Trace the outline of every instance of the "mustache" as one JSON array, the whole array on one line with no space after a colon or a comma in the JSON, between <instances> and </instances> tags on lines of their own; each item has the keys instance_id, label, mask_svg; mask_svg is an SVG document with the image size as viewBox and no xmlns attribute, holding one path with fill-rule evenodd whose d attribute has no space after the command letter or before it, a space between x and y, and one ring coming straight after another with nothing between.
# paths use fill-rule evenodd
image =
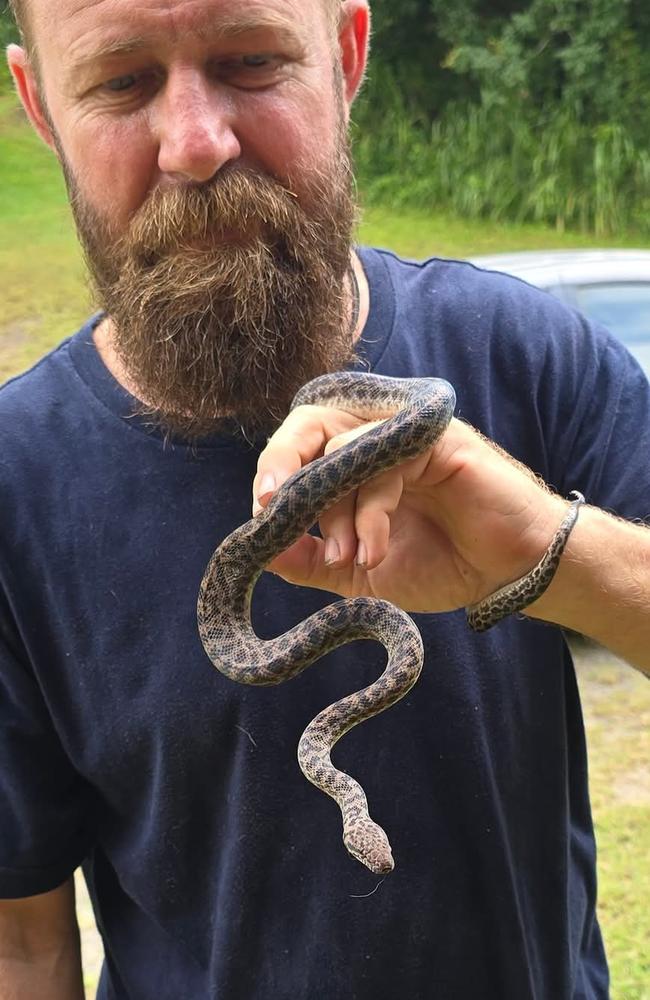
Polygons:
<instances>
[{"instance_id":1,"label":"mustache","mask_svg":"<svg viewBox=\"0 0 650 1000\"><path fill-rule=\"evenodd\" d=\"M113 257L121 269L116 288L127 287L131 306L138 312L146 311L156 324L166 312L166 337L171 340L184 315L219 316L221 329L240 327L265 338L278 326L271 316L276 307L298 316L318 288L321 298L340 297L340 282L349 267L349 241L331 240L340 223L335 216L337 206L330 187L317 216L305 212L295 194L270 176L234 167L203 184L155 190L133 219Z\"/></svg>"},{"instance_id":2,"label":"mustache","mask_svg":"<svg viewBox=\"0 0 650 1000\"><path fill-rule=\"evenodd\" d=\"M173 253L200 253L206 250L215 250L224 245L261 242L270 249L277 250L280 245L290 259L292 245L301 244L306 240L322 241L322 222L307 216L294 193L275 179L254 171L238 168L223 172L204 184L154 190L147 201L133 218L124 239L124 250L143 266L152 266L159 259Z\"/></svg>"}]
</instances>

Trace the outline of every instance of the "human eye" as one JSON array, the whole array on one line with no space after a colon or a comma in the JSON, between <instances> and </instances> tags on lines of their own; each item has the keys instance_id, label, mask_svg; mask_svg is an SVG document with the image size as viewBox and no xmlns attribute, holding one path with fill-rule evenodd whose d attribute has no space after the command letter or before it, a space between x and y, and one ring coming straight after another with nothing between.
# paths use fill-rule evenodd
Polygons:
<instances>
[{"instance_id":1,"label":"human eye","mask_svg":"<svg viewBox=\"0 0 650 1000\"><path fill-rule=\"evenodd\" d=\"M250 55L246 55L242 57L242 63L246 68L257 69L266 68L272 61L272 57L267 54L261 53L255 53Z\"/></svg>"},{"instance_id":2,"label":"human eye","mask_svg":"<svg viewBox=\"0 0 650 1000\"><path fill-rule=\"evenodd\" d=\"M216 67L217 75L233 85L245 89L263 88L272 85L281 75L282 68L286 61L279 56L264 52L253 52L219 60Z\"/></svg>"},{"instance_id":3,"label":"human eye","mask_svg":"<svg viewBox=\"0 0 650 1000\"><path fill-rule=\"evenodd\" d=\"M132 89L137 86L138 80L137 76L134 74L126 74L109 80L103 85L105 90L111 93L124 93Z\"/></svg>"},{"instance_id":4,"label":"human eye","mask_svg":"<svg viewBox=\"0 0 650 1000\"><path fill-rule=\"evenodd\" d=\"M134 72L126 72L114 77L109 77L96 88L96 94L105 104L116 109L128 109L134 106L139 106L154 95L160 84L160 74L153 69Z\"/></svg>"}]
</instances>

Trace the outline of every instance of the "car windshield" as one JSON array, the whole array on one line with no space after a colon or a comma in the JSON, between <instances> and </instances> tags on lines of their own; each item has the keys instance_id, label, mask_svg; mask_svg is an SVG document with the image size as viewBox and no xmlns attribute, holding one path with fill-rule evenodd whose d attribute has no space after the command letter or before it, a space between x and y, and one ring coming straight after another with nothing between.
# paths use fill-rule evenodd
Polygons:
<instances>
[{"instance_id":1,"label":"car windshield","mask_svg":"<svg viewBox=\"0 0 650 1000\"><path fill-rule=\"evenodd\" d=\"M650 362L650 282L620 282L616 283L579 286L575 288L576 302L579 309L591 319L601 323L622 340L638 355L636 348L646 345L646 359Z\"/></svg>"}]
</instances>

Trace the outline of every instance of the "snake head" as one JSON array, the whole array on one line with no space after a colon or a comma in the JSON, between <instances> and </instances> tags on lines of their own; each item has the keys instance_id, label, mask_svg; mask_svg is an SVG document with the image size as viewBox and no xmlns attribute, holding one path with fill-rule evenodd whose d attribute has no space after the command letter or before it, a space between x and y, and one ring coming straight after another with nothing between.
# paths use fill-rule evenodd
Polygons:
<instances>
[{"instance_id":1,"label":"snake head","mask_svg":"<svg viewBox=\"0 0 650 1000\"><path fill-rule=\"evenodd\" d=\"M379 875L390 873L394 868L394 862L389 841L383 829L368 817L356 820L345 829L343 838L345 846L351 856L362 863L372 872Z\"/></svg>"}]
</instances>

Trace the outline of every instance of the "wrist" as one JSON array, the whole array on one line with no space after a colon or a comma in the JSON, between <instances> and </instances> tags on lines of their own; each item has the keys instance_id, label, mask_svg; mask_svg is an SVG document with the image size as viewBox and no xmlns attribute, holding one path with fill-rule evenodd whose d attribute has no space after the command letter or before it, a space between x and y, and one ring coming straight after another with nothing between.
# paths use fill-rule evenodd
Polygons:
<instances>
[{"instance_id":1,"label":"wrist","mask_svg":"<svg viewBox=\"0 0 650 1000\"><path fill-rule=\"evenodd\" d=\"M592 638L647 673L650 667L650 530L646 527L621 520L593 507L587 507L583 512L571 536L555 577L545 594L524 612L527 616L557 624Z\"/></svg>"},{"instance_id":2,"label":"wrist","mask_svg":"<svg viewBox=\"0 0 650 1000\"><path fill-rule=\"evenodd\" d=\"M572 531L577 521L580 509L584 504L584 497L578 491L570 495L570 502L563 510L563 515L542 554L531 567L528 562L525 573L515 577L511 574L509 582L492 592L480 602L471 605L466 608L468 623L473 630L480 632L487 630L509 615L519 612L524 612L545 593L552 582Z\"/></svg>"},{"instance_id":3,"label":"wrist","mask_svg":"<svg viewBox=\"0 0 650 1000\"><path fill-rule=\"evenodd\" d=\"M598 577L597 566L607 558L605 552L597 554L595 550L607 515L593 507L585 507L568 541L554 578L545 592L524 611L528 617L550 622L579 631L584 631L584 620L589 605L594 598L594 588L598 587Z\"/></svg>"}]
</instances>

